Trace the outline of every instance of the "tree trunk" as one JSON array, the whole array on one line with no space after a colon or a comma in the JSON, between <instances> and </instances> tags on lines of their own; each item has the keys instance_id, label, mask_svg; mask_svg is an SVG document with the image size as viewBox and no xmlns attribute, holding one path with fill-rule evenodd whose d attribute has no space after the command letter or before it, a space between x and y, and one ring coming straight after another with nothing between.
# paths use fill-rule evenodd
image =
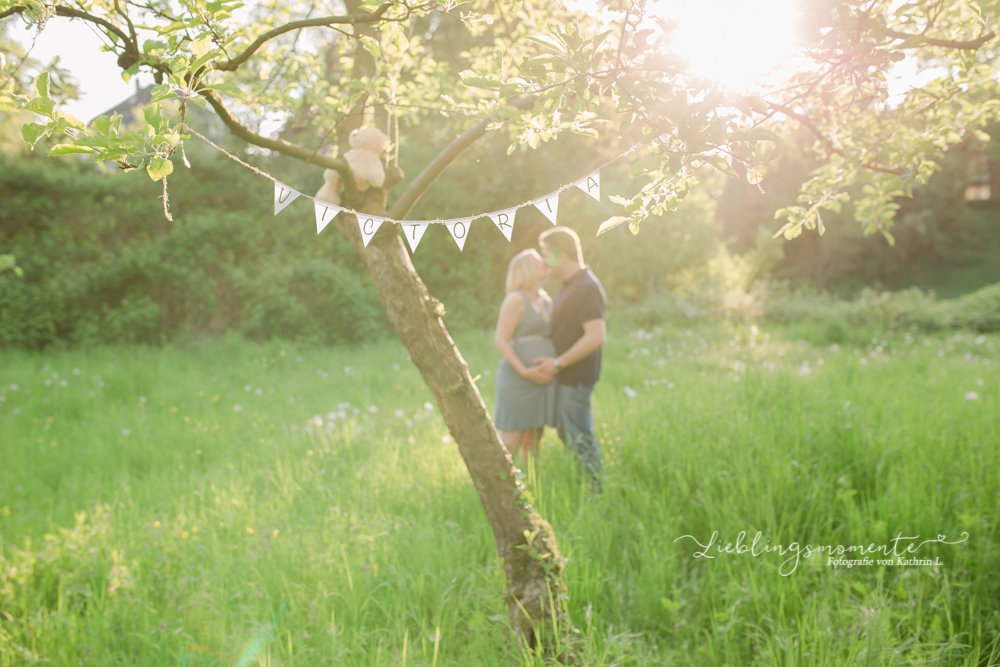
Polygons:
<instances>
[{"instance_id":1,"label":"tree trunk","mask_svg":"<svg viewBox=\"0 0 1000 667\"><path fill-rule=\"evenodd\" d=\"M558 604L554 610L550 604L565 599L566 589L562 579L563 562L551 527L526 500L512 460L502 443L481 395L471 376L469 368L442 321L443 305L431 296L415 270L395 224L387 223L365 249L355 216L343 212L334 220L339 232L353 243L368 269L389 319L434 396L472 478L494 535L498 553L503 560L507 583L506 597L511 624L518 636L532 647L536 640L535 626L565 609ZM343 205L368 212L385 211L385 192L374 188L360 194L348 184Z\"/></svg>"}]
</instances>

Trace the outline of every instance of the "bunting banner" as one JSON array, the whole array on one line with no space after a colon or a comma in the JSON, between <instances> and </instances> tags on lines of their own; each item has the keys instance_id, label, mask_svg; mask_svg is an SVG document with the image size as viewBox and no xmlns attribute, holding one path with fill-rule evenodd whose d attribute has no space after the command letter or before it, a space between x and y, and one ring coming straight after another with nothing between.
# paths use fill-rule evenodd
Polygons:
<instances>
[{"instance_id":1,"label":"bunting banner","mask_svg":"<svg viewBox=\"0 0 1000 667\"><path fill-rule=\"evenodd\" d=\"M275 216L294 200L300 196L299 192L280 182L275 181L274 206L274 214Z\"/></svg>"},{"instance_id":2,"label":"bunting banner","mask_svg":"<svg viewBox=\"0 0 1000 667\"><path fill-rule=\"evenodd\" d=\"M559 197L559 191L557 191L531 202L553 225L557 225L557 217Z\"/></svg>"},{"instance_id":3,"label":"bunting banner","mask_svg":"<svg viewBox=\"0 0 1000 667\"><path fill-rule=\"evenodd\" d=\"M596 201L600 202L600 169L594 171L572 184L595 199Z\"/></svg>"},{"instance_id":4,"label":"bunting banner","mask_svg":"<svg viewBox=\"0 0 1000 667\"><path fill-rule=\"evenodd\" d=\"M314 207L316 219L317 234L321 233L323 230L343 208L317 199L314 199Z\"/></svg>"},{"instance_id":5,"label":"bunting banner","mask_svg":"<svg viewBox=\"0 0 1000 667\"><path fill-rule=\"evenodd\" d=\"M468 218L449 220L444 222L445 225L461 251L464 251L464 247L473 218Z\"/></svg>"},{"instance_id":6,"label":"bunting banner","mask_svg":"<svg viewBox=\"0 0 1000 667\"><path fill-rule=\"evenodd\" d=\"M364 247L366 247L385 219L384 217L372 216L364 214L356 214L359 226L362 234Z\"/></svg>"},{"instance_id":7,"label":"bunting banner","mask_svg":"<svg viewBox=\"0 0 1000 667\"><path fill-rule=\"evenodd\" d=\"M411 252L415 252L418 245L430 223L426 221L404 221L400 223L403 228L405 238L410 246Z\"/></svg>"},{"instance_id":8,"label":"bunting banner","mask_svg":"<svg viewBox=\"0 0 1000 667\"><path fill-rule=\"evenodd\" d=\"M498 228L504 235L507 240L510 241L512 233L514 220L517 209L517 207L512 208L487 214Z\"/></svg>"}]
</instances>

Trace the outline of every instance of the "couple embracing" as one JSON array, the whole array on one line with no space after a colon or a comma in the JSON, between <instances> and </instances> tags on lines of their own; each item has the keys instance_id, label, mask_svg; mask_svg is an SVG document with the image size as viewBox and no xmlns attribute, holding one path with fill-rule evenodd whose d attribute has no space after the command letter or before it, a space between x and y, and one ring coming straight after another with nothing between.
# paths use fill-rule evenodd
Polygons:
<instances>
[{"instance_id":1,"label":"couple embracing","mask_svg":"<svg viewBox=\"0 0 1000 667\"><path fill-rule=\"evenodd\" d=\"M602 345L606 337L605 309L606 299L602 285L584 261L579 236L569 227L555 227L539 235L541 254L533 249L522 251L510 261L506 281L506 296L501 306L494 343L502 355L496 377L495 423L508 450L515 458L519 448L526 459L541 437L545 426L556 427L561 440L574 451L590 477L592 488L600 489L601 456L592 421L591 396L600 374ZM550 275L563 283L554 303L542 287Z\"/></svg>"}]
</instances>

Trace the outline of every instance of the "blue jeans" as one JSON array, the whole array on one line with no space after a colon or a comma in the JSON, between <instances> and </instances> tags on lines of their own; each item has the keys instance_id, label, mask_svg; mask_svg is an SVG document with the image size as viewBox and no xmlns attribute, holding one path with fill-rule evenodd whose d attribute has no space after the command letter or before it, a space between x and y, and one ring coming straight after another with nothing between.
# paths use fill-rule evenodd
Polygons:
<instances>
[{"instance_id":1,"label":"blue jeans","mask_svg":"<svg viewBox=\"0 0 1000 667\"><path fill-rule=\"evenodd\" d=\"M556 393L556 413L558 435L566 446L571 446L578 459L584 466L591 480L592 485L599 488L598 476L602 469L600 448L594 431L591 407L591 399L594 384L574 386L559 384Z\"/></svg>"}]
</instances>

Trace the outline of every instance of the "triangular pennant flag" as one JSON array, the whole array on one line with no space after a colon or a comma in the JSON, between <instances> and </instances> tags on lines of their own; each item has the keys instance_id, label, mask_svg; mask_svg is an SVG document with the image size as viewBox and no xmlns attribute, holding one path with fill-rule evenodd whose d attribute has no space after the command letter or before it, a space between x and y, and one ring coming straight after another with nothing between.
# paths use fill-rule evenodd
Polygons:
<instances>
[{"instance_id":1,"label":"triangular pennant flag","mask_svg":"<svg viewBox=\"0 0 1000 667\"><path fill-rule=\"evenodd\" d=\"M504 235L509 242L511 240L512 230L517 207L487 214Z\"/></svg>"},{"instance_id":2,"label":"triangular pennant flag","mask_svg":"<svg viewBox=\"0 0 1000 667\"><path fill-rule=\"evenodd\" d=\"M463 251L464 247L471 225L472 217L468 218L449 220L444 223L448 229L461 251Z\"/></svg>"},{"instance_id":3,"label":"triangular pennant flag","mask_svg":"<svg viewBox=\"0 0 1000 667\"><path fill-rule=\"evenodd\" d=\"M546 216L553 225L557 224L557 217L559 193L558 191L532 202L534 206Z\"/></svg>"},{"instance_id":4,"label":"triangular pennant flag","mask_svg":"<svg viewBox=\"0 0 1000 667\"><path fill-rule=\"evenodd\" d=\"M595 199L600 203L600 169L598 169L575 182L574 185Z\"/></svg>"},{"instance_id":5,"label":"triangular pennant flag","mask_svg":"<svg viewBox=\"0 0 1000 667\"><path fill-rule=\"evenodd\" d=\"M276 215L301 194L283 183L275 181L274 204L274 215Z\"/></svg>"},{"instance_id":6,"label":"triangular pennant flag","mask_svg":"<svg viewBox=\"0 0 1000 667\"><path fill-rule=\"evenodd\" d=\"M411 251L414 252L427 229L430 223L426 222L404 222L399 224L401 224L407 241L411 248Z\"/></svg>"},{"instance_id":7,"label":"triangular pennant flag","mask_svg":"<svg viewBox=\"0 0 1000 667\"><path fill-rule=\"evenodd\" d=\"M366 247L381 225L386 218L359 213L357 219L363 239L364 248Z\"/></svg>"},{"instance_id":8,"label":"triangular pennant flag","mask_svg":"<svg viewBox=\"0 0 1000 667\"><path fill-rule=\"evenodd\" d=\"M343 208L317 199L313 201L316 219L317 234L321 233L323 230Z\"/></svg>"}]
</instances>

